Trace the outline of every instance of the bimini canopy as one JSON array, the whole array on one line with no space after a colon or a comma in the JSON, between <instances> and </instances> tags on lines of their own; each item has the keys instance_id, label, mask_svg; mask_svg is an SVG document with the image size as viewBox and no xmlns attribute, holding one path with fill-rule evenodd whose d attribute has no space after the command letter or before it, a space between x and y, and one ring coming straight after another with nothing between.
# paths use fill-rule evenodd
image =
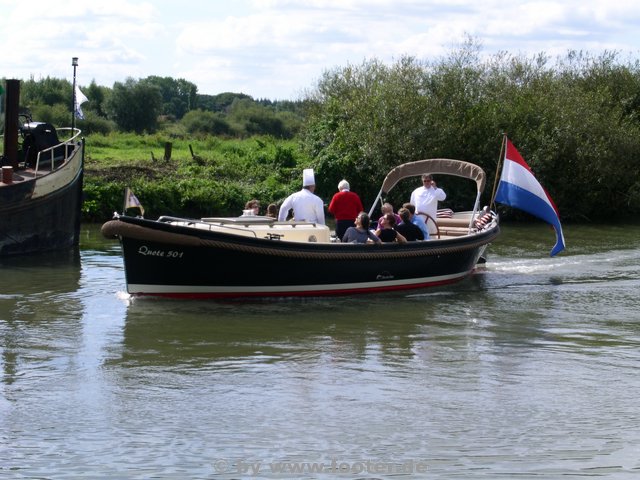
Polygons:
<instances>
[{"instance_id":1,"label":"bimini canopy","mask_svg":"<svg viewBox=\"0 0 640 480\"><path fill-rule=\"evenodd\" d=\"M401 180L405 178L425 174L444 174L457 176L470 179L476 181L478 193L482 193L485 187L486 176L484 170L479 166L463 161L451 159L426 159L400 165L391 170L385 178L381 188L381 193L386 194Z\"/></svg>"}]
</instances>

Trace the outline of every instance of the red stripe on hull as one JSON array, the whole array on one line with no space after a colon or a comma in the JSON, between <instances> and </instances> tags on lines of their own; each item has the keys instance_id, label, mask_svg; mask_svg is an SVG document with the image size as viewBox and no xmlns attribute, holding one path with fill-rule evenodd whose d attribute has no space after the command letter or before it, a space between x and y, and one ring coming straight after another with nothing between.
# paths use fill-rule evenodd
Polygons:
<instances>
[{"instance_id":1,"label":"red stripe on hull","mask_svg":"<svg viewBox=\"0 0 640 480\"><path fill-rule=\"evenodd\" d=\"M188 293L137 293L131 295L135 297L158 297L180 299L219 299L242 298L308 297L335 296L345 296L357 294L365 294L406 290L410 290L447 285L459 282L468 276L471 272L462 276L452 279L429 282L425 282L417 284L351 289L314 290L304 291L282 292L245 292L231 293L227 292L223 293L216 292Z\"/></svg>"}]
</instances>

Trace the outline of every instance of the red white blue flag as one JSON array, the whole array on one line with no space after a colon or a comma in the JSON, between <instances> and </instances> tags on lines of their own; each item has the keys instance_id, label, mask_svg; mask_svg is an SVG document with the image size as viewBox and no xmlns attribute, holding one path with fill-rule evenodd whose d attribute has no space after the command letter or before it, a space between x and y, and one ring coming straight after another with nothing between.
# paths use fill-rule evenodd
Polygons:
<instances>
[{"instance_id":1,"label":"red white blue flag","mask_svg":"<svg viewBox=\"0 0 640 480\"><path fill-rule=\"evenodd\" d=\"M552 225L556 233L556 243L551 252L552 257L565 248L564 238L558 211L551 197L536 179L528 165L510 141L506 138L506 149L502 172L496 195L495 201L522 210L543 220Z\"/></svg>"}]
</instances>

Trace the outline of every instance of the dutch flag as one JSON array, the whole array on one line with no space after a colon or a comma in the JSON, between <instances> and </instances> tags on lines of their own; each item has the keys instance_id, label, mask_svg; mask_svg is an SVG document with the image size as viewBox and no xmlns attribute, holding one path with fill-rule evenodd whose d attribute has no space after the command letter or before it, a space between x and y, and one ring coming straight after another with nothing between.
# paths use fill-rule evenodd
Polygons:
<instances>
[{"instance_id":1,"label":"dutch flag","mask_svg":"<svg viewBox=\"0 0 640 480\"><path fill-rule=\"evenodd\" d=\"M506 142L506 150L502 172L496 195L495 201L527 212L543 220L552 225L556 233L556 243L551 252L552 257L565 248L564 238L557 208L549 195L537 180L528 165L507 137Z\"/></svg>"}]
</instances>

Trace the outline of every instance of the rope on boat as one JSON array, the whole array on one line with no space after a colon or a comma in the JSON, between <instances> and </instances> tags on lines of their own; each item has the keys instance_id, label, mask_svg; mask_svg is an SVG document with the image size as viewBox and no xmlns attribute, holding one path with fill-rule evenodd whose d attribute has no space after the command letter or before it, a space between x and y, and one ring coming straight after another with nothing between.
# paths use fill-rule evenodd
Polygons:
<instances>
[{"instance_id":1,"label":"rope on boat","mask_svg":"<svg viewBox=\"0 0 640 480\"><path fill-rule=\"evenodd\" d=\"M203 239L183 234L153 230L140 226L116 220L112 220L104 224L101 231L103 235L109 238L118 237L127 237L137 239L184 246L209 248L216 248L254 254L304 259L327 260L347 260L412 258L443 255L477 248L490 242L498 236L497 230L489 236L462 245L407 249L381 249L381 245L366 245L368 251L346 252L341 250L340 244L331 245L330 248L337 251L324 250L320 251L276 248L264 246L254 246L217 240Z\"/></svg>"}]
</instances>

